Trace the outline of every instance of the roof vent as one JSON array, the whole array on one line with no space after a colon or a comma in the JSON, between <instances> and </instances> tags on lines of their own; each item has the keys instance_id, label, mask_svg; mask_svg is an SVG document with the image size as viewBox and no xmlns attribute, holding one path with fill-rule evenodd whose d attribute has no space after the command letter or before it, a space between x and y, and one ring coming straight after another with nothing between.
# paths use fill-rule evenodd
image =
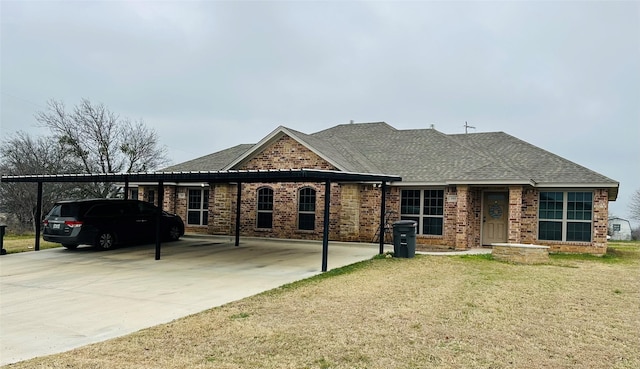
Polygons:
<instances>
[{"instance_id":1,"label":"roof vent","mask_svg":"<svg viewBox=\"0 0 640 369\"><path fill-rule=\"evenodd\" d=\"M350 120L350 124L354 124L354 120Z\"/></svg>"}]
</instances>

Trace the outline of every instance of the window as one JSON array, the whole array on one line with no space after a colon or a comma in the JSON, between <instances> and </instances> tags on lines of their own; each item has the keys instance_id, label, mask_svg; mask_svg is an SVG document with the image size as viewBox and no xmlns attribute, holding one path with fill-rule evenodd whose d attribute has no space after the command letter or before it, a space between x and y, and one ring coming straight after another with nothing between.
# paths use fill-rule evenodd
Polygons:
<instances>
[{"instance_id":1,"label":"window","mask_svg":"<svg viewBox=\"0 0 640 369\"><path fill-rule=\"evenodd\" d=\"M298 230L315 230L315 214L316 192L313 188L304 188L299 191L298 204Z\"/></svg>"},{"instance_id":2,"label":"window","mask_svg":"<svg viewBox=\"0 0 640 369\"><path fill-rule=\"evenodd\" d=\"M129 191L129 199L136 200L138 199L138 188L131 188Z\"/></svg>"},{"instance_id":3,"label":"window","mask_svg":"<svg viewBox=\"0 0 640 369\"><path fill-rule=\"evenodd\" d=\"M188 193L187 224L192 225L208 225L208 209L209 189L190 189Z\"/></svg>"},{"instance_id":4,"label":"window","mask_svg":"<svg viewBox=\"0 0 640 369\"><path fill-rule=\"evenodd\" d=\"M265 187L259 189L257 195L257 228L272 228L273 216L273 189Z\"/></svg>"},{"instance_id":5,"label":"window","mask_svg":"<svg viewBox=\"0 0 640 369\"><path fill-rule=\"evenodd\" d=\"M147 193L147 201L150 203L154 204L155 202L155 190L148 190Z\"/></svg>"},{"instance_id":6,"label":"window","mask_svg":"<svg viewBox=\"0 0 640 369\"><path fill-rule=\"evenodd\" d=\"M418 234L435 235L443 235L444 205L444 190L440 189L428 189L426 190L413 189L409 190L402 190L401 197L401 220L412 220L417 222L418 228L417 230Z\"/></svg>"},{"instance_id":7,"label":"window","mask_svg":"<svg viewBox=\"0 0 640 369\"><path fill-rule=\"evenodd\" d=\"M593 192L556 192L540 192L539 199L539 226L538 239L543 240L587 242L591 242L591 237L593 202Z\"/></svg>"},{"instance_id":8,"label":"window","mask_svg":"<svg viewBox=\"0 0 640 369\"><path fill-rule=\"evenodd\" d=\"M617 232L621 231L621 225L619 224L613 224L613 231Z\"/></svg>"}]
</instances>

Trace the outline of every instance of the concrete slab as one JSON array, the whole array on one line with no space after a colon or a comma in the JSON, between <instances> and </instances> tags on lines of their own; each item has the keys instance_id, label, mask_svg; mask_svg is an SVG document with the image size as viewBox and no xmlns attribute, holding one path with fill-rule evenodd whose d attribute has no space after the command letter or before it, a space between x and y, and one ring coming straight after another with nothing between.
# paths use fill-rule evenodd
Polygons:
<instances>
[{"instance_id":1,"label":"concrete slab","mask_svg":"<svg viewBox=\"0 0 640 369\"><path fill-rule=\"evenodd\" d=\"M31 358L65 351L88 344L127 334L262 292L276 287L321 273L321 242L274 240L243 238L239 247L234 247L231 237L187 236L178 242L163 244L161 261L154 260L154 245L131 246L101 253L90 248L71 250L61 248L0 256L0 366ZM329 242L328 268L332 269L371 258L378 252L378 245Z\"/></svg>"}]
</instances>

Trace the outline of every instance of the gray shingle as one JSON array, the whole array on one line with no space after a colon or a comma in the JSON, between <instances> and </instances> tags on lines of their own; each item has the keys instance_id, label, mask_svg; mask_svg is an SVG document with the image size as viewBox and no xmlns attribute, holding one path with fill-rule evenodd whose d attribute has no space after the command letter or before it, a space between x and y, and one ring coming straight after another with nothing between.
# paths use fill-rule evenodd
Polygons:
<instances>
[{"instance_id":1,"label":"gray shingle","mask_svg":"<svg viewBox=\"0 0 640 369\"><path fill-rule=\"evenodd\" d=\"M617 186L617 182L591 170L502 132L447 135L433 129L398 130L383 122L370 123L343 124L311 134L307 134L286 128L305 144L346 171L365 173L382 173L401 176L405 182L447 183L481 181L505 182L518 181L533 181L539 184L547 183L573 184L600 183ZM220 170L248 151L254 145L238 145L238 146L170 167L165 170Z\"/></svg>"},{"instance_id":2,"label":"gray shingle","mask_svg":"<svg viewBox=\"0 0 640 369\"><path fill-rule=\"evenodd\" d=\"M250 149L254 145L250 144L242 144L214 153L168 167L161 170L166 172L177 171L175 172L184 171L213 171L222 170L225 166Z\"/></svg>"}]
</instances>

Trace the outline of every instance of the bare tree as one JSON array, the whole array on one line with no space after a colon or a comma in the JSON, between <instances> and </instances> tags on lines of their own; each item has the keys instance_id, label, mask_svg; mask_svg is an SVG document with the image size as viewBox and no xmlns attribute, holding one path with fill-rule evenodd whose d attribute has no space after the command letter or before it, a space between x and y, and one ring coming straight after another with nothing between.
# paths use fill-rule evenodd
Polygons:
<instances>
[{"instance_id":1,"label":"bare tree","mask_svg":"<svg viewBox=\"0 0 640 369\"><path fill-rule=\"evenodd\" d=\"M167 163L166 149L160 146L157 135L154 130L147 128L142 121L132 122L126 118L122 118L109 110L102 104L94 104L87 99L83 100L69 112L61 101L50 100L46 111L37 112L36 118L41 125L49 129L57 141L80 164L84 173L115 173L147 171L156 169L160 166ZM89 194L98 197L107 197L114 196L117 190L113 184L94 183Z\"/></svg>"},{"instance_id":2,"label":"bare tree","mask_svg":"<svg viewBox=\"0 0 640 369\"><path fill-rule=\"evenodd\" d=\"M631 198L629 205L630 215L633 220L640 221L640 188L638 188L634 193Z\"/></svg>"},{"instance_id":3,"label":"bare tree","mask_svg":"<svg viewBox=\"0 0 640 369\"><path fill-rule=\"evenodd\" d=\"M50 138L32 138L22 132L18 132L15 136L3 142L0 148L0 173L5 175L48 174L67 173L74 173L81 169L73 161L69 160L63 147ZM1 183L0 188L0 208L11 215L12 222L11 227L15 233L35 229L37 209L37 183ZM55 201L65 198L75 197L81 189L74 184L64 183L48 183L43 185L43 211L51 207Z\"/></svg>"}]
</instances>

